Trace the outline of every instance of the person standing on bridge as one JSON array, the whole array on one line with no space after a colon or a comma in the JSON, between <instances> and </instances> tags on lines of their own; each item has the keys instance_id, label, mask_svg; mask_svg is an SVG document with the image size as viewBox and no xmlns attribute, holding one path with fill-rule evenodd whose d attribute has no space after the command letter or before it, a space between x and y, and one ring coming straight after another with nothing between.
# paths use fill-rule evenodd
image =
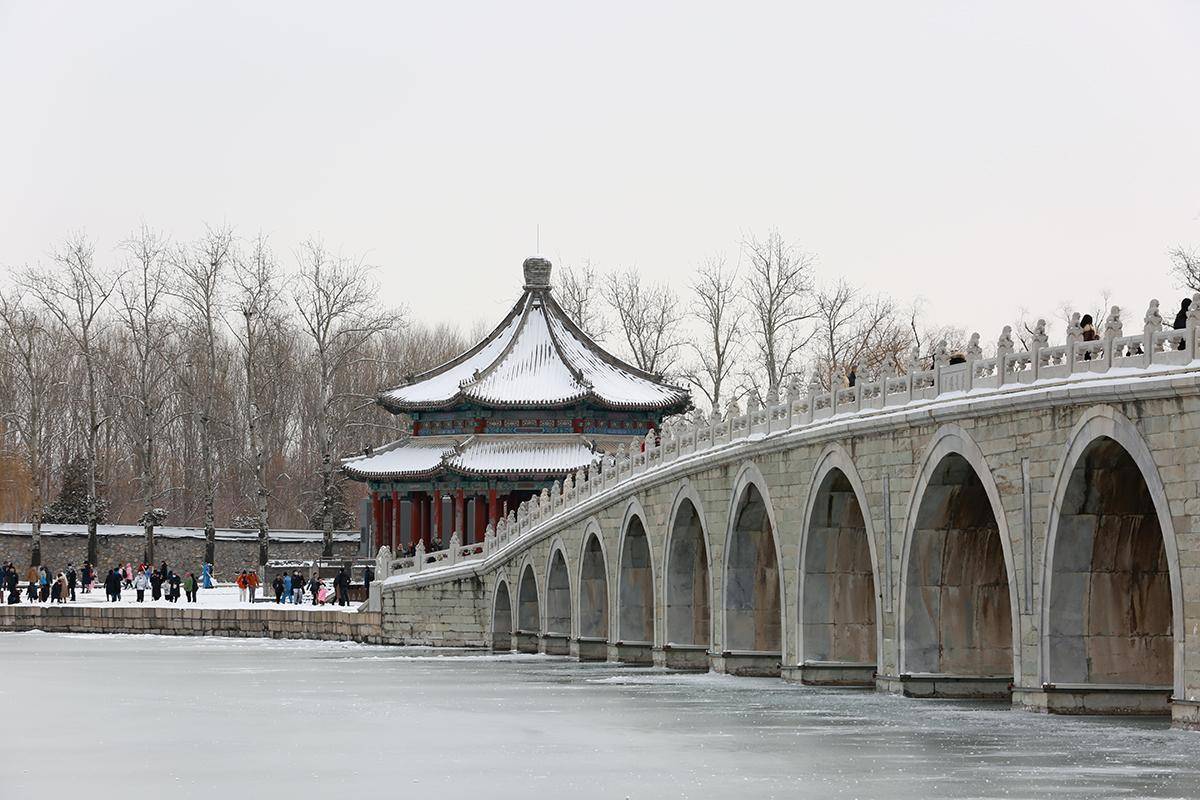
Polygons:
<instances>
[{"instance_id":1,"label":"person standing on bridge","mask_svg":"<svg viewBox=\"0 0 1200 800\"><path fill-rule=\"evenodd\" d=\"M1173 325L1173 329L1178 330L1183 330L1187 328L1188 312L1192 303L1192 298L1184 298L1181 302L1181 307L1174 320ZM1181 339L1177 345L1177 349L1181 350L1185 349L1186 339Z\"/></svg>"},{"instance_id":2,"label":"person standing on bridge","mask_svg":"<svg viewBox=\"0 0 1200 800\"><path fill-rule=\"evenodd\" d=\"M140 603L144 602L146 592L150 587L151 583L147 568L143 565L134 580L134 588L136 592L136 600Z\"/></svg>"},{"instance_id":3,"label":"person standing on bridge","mask_svg":"<svg viewBox=\"0 0 1200 800\"><path fill-rule=\"evenodd\" d=\"M247 583L249 594L249 602L253 604L255 602L257 589L259 585L259 577L256 571L249 571L247 575Z\"/></svg>"}]
</instances>

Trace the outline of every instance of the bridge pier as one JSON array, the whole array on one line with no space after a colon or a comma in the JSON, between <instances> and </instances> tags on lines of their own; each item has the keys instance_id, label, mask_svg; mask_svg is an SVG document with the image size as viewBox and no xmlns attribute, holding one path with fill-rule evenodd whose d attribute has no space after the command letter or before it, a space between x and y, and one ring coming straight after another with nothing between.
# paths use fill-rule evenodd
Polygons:
<instances>
[{"instance_id":1,"label":"bridge pier","mask_svg":"<svg viewBox=\"0 0 1200 800\"><path fill-rule=\"evenodd\" d=\"M619 641L614 644L610 644L607 649L607 661L633 665L642 665L649 666L653 664L653 646L651 642L625 642Z\"/></svg>"},{"instance_id":2,"label":"bridge pier","mask_svg":"<svg viewBox=\"0 0 1200 800\"><path fill-rule=\"evenodd\" d=\"M547 633L540 636L540 652L547 655L561 655L565 656L570 654L570 638L568 634Z\"/></svg>"},{"instance_id":3,"label":"bridge pier","mask_svg":"<svg viewBox=\"0 0 1200 800\"><path fill-rule=\"evenodd\" d=\"M539 635L536 631L518 630L513 635L514 649L518 652L535 654L539 652Z\"/></svg>"},{"instance_id":4,"label":"bridge pier","mask_svg":"<svg viewBox=\"0 0 1200 800\"><path fill-rule=\"evenodd\" d=\"M710 659L707 645L693 645L667 644L660 648L655 648L652 655L654 666L677 670L700 671L708 671L710 667Z\"/></svg>"},{"instance_id":5,"label":"bridge pier","mask_svg":"<svg viewBox=\"0 0 1200 800\"><path fill-rule=\"evenodd\" d=\"M599 637L585 637L581 636L571 640L569 654L580 661L608 661L608 644L606 639Z\"/></svg>"},{"instance_id":6,"label":"bridge pier","mask_svg":"<svg viewBox=\"0 0 1200 800\"><path fill-rule=\"evenodd\" d=\"M824 661L809 661L797 666L785 667L782 671L782 677L789 682L801 683L807 685L875 688L876 684L876 664L872 662L865 663Z\"/></svg>"},{"instance_id":7,"label":"bridge pier","mask_svg":"<svg viewBox=\"0 0 1200 800\"><path fill-rule=\"evenodd\" d=\"M1185 730L1200 731L1200 702L1189 700L1172 700L1171 706L1172 722L1172 727L1178 729Z\"/></svg>"},{"instance_id":8,"label":"bridge pier","mask_svg":"<svg viewBox=\"0 0 1200 800\"><path fill-rule=\"evenodd\" d=\"M926 673L924 674L904 674L897 677L878 678L876 682L878 690L915 698L974 699L1009 699L1012 695L1012 679L1008 676L964 676Z\"/></svg>"},{"instance_id":9,"label":"bridge pier","mask_svg":"<svg viewBox=\"0 0 1200 800\"><path fill-rule=\"evenodd\" d=\"M718 655L714 655L711 659L711 668L717 672L736 676L759 677L781 677L782 670L780 653L771 652L750 651L723 651Z\"/></svg>"},{"instance_id":10,"label":"bridge pier","mask_svg":"<svg viewBox=\"0 0 1200 800\"><path fill-rule=\"evenodd\" d=\"M1047 684L1039 688L1013 688L1013 705L1034 712L1069 715L1165 715L1169 713L1178 720L1180 716L1187 717L1186 701L1181 704L1171 702L1171 687L1124 685L1063 684ZM1194 721L1200 721L1200 717L1196 717L1197 704L1192 703Z\"/></svg>"}]
</instances>

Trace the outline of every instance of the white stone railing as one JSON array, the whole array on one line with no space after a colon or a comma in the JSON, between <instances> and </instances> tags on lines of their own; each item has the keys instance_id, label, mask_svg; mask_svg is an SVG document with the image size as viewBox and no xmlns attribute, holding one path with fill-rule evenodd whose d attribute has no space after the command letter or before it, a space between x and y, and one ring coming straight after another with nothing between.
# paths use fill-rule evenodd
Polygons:
<instances>
[{"instance_id":1,"label":"white stone railing","mask_svg":"<svg viewBox=\"0 0 1200 800\"><path fill-rule=\"evenodd\" d=\"M665 421L659 432L649 431L638 448L624 445L523 503L495 525L488 524L483 542L464 546L456 532L446 549L427 553L419 542L414 556L394 559L388 547L381 548L377 562L377 578L485 559L524 537L549 518L568 512L595 495L639 475L691 455L735 442L808 426L838 416L885 409L972 392L1000 392L1046 380L1063 381L1075 376L1093 376L1119 368L1143 370L1190 365L1200 352L1200 293L1195 296L1185 329L1164 330L1155 300L1147 311L1142 335L1123 336L1118 306L1112 308L1100 339L1085 342L1075 314L1063 345L1049 346L1044 335L1045 322L1040 319L1031 336L1031 349L1014 352L1010 326L1006 326L997 343L997 356L983 358L976 333L959 363L952 364L944 342L937 344L931 370L914 357L905 375L884 371L876 381L857 380L854 387L836 387L830 392L812 384L804 392L794 380L782 396L769 395L765 407L752 398L744 412L736 402L730 402L723 415L715 410L709 417L697 411L690 420Z\"/></svg>"}]
</instances>

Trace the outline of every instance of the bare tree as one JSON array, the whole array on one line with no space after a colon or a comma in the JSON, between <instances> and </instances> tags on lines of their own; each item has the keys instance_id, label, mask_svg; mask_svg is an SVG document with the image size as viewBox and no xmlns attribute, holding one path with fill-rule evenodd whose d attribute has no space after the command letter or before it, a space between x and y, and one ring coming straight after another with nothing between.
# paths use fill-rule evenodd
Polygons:
<instances>
[{"instance_id":1,"label":"bare tree","mask_svg":"<svg viewBox=\"0 0 1200 800\"><path fill-rule=\"evenodd\" d=\"M94 565L96 558L98 513L97 478L97 444L101 424L99 386L101 368L97 344L99 329L103 325L102 312L114 291L119 278L95 266L93 243L83 234L72 234L52 256L56 266L55 270L27 269L20 282L40 301L63 328L71 340L83 365L86 388L86 438L87 496L86 505L88 538L87 557Z\"/></svg>"},{"instance_id":2,"label":"bare tree","mask_svg":"<svg viewBox=\"0 0 1200 800\"><path fill-rule=\"evenodd\" d=\"M556 285L555 290L556 301L583 332L596 341L602 340L610 334L609 322L603 312L601 278L592 262L585 258L577 267L565 266L556 270L555 281Z\"/></svg>"},{"instance_id":3,"label":"bare tree","mask_svg":"<svg viewBox=\"0 0 1200 800\"><path fill-rule=\"evenodd\" d=\"M175 292L181 301L198 341L191 354L190 369L184 381L198 417L200 436L200 454L203 489L203 519L206 539L205 562L215 562L215 511L216 481L214 460L217 434L214 414L216 407L216 386L218 374L218 329L221 313L220 291L226 272L236 258L235 241L231 227L207 227L204 235L192 245L178 248L173 255L173 265L178 274Z\"/></svg>"},{"instance_id":4,"label":"bare tree","mask_svg":"<svg viewBox=\"0 0 1200 800\"><path fill-rule=\"evenodd\" d=\"M939 343L944 341L948 351L965 350L968 340L968 336L964 328L948 325L931 324L925 317L925 302L923 298L917 298L910 307L908 313L908 322L911 346L920 354L930 358ZM897 365L904 369L907 365L907 361Z\"/></svg>"},{"instance_id":5,"label":"bare tree","mask_svg":"<svg viewBox=\"0 0 1200 800\"><path fill-rule=\"evenodd\" d=\"M813 369L825 387L830 388L853 371L859 379L867 378L858 371L864 368L875 374L883 368L899 369L903 357L911 345L912 337L891 300L880 295L868 295L845 281L840 280L830 286L816 292L815 301L817 319Z\"/></svg>"},{"instance_id":6,"label":"bare tree","mask_svg":"<svg viewBox=\"0 0 1200 800\"><path fill-rule=\"evenodd\" d=\"M1172 262L1172 272L1181 285L1193 292L1200 292L1200 252L1180 246L1170 251L1169 255Z\"/></svg>"},{"instance_id":7,"label":"bare tree","mask_svg":"<svg viewBox=\"0 0 1200 800\"><path fill-rule=\"evenodd\" d=\"M753 342L758 352L758 365L761 381L766 383L766 394L777 391L786 378L796 371L798 358L814 335L812 328L804 324L814 318L816 313L813 297L813 257L784 240L779 231L771 230L764 240L750 235L742 244L749 263L743 292L751 313Z\"/></svg>"},{"instance_id":8,"label":"bare tree","mask_svg":"<svg viewBox=\"0 0 1200 800\"><path fill-rule=\"evenodd\" d=\"M168 241L162 236L143 225L121 246L131 260L118 286L121 322L128 334L133 357L134 374L131 380L116 381L118 386L133 384L133 394L123 393L129 404L130 427L139 445L138 483L142 504L141 522L145 535L144 563L155 563L154 530L162 515L156 506L160 495L156 445L168 421L163 417L170 374L170 352L174 329L169 323L167 304L170 280L168 265Z\"/></svg>"},{"instance_id":9,"label":"bare tree","mask_svg":"<svg viewBox=\"0 0 1200 800\"><path fill-rule=\"evenodd\" d=\"M269 549L269 527L268 504L270 493L267 476L268 454L262 430L266 418L259 393L260 382L272 380L270 360L264 358L264 341L280 323L278 305L281 292L279 268L264 236L260 234L252 244L248 258L233 261L238 287L235 303L240 319L240 327L234 327L234 335L239 347L245 383L246 422L249 441L251 466L254 474L255 518L259 542L259 565L267 563Z\"/></svg>"},{"instance_id":10,"label":"bare tree","mask_svg":"<svg viewBox=\"0 0 1200 800\"><path fill-rule=\"evenodd\" d=\"M64 384L63 376L68 358L65 330L61 325L30 308L20 293L14 292L7 295L0 294L0 352L12 390L11 406L0 412L0 422L11 424L20 438L29 493L29 516L32 532L31 564L41 565L41 527L45 496L43 491L53 428L47 414Z\"/></svg>"},{"instance_id":11,"label":"bare tree","mask_svg":"<svg viewBox=\"0 0 1200 800\"><path fill-rule=\"evenodd\" d=\"M632 268L608 276L602 288L604 298L618 319L620 330L635 365L647 373L664 376L672 371L682 342L681 327L683 316L676 294L665 284L644 284L637 270Z\"/></svg>"},{"instance_id":12,"label":"bare tree","mask_svg":"<svg viewBox=\"0 0 1200 800\"><path fill-rule=\"evenodd\" d=\"M684 378L703 393L712 408L719 409L726 383L733 373L741 341L742 330L740 300L737 284L737 270L728 268L723 257L715 256L707 259L702 263L692 284L694 298L691 315L701 328L701 337L697 340L688 340L687 347L694 352L697 362L684 373Z\"/></svg>"},{"instance_id":13,"label":"bare tree","mask_svg":"<svg viewBox=\"0 0 1200 800\"><path fill-rule=\"evenodd\" d=\"M393 313L376 311L379 287L372 276L372 269L361 261L331 255L320 241L310 238L298 251L299 268L293 291L293 301L299 314L301 328L312 340L318 376L320 424L317 429L317 444L320 455L319 477L320 485L319 511L324 539L324 555L333 555L333 530L342 488L339 483L337 449L348 422L358 406L371 403L372 399L339 390L347 372L354 369L363 354L363 347L398 323Z\"/></svg>"}]
</instances>

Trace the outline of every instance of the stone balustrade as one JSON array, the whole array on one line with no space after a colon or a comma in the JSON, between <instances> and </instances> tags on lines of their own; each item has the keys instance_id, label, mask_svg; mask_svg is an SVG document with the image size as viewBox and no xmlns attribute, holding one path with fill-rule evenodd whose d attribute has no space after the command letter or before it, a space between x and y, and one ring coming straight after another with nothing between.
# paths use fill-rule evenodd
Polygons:
<instances>
[{"instance_id":1,"label":"stone balustrade","mask_svg":"<svg viewBox=\"0 0 1200 800\"><path fill-rule=\"evenodd\" d=\"M1150 302L1142 334L1123 336L1119 307L1114 306L1104 324L1103 338L1084 342L1075 313L1064 344L1049 346L1044 321L1039 319L1029 338L1031 349L1015 351L1010 326L1005 326L997 341L996 356L983 357L978 333L973 334L960 363L952 363L944 341L938 343L931 359L911 358L906 374L890 374L886 369L874 380L858 379L853 387L834 387L830 392L813 383L803 391L796 380L779 396L769 396L764 406L752 398L744 412L736 401L729 402L724 414L695 412L690 419L667 420L659 433L648 432L640 448L632 450L624 446L527 501L494 525L488 524L483 543L463 546L457 532L447 548L427 554L420 542L414 556L396 559L386 546L379 552L377 578L417 573L470 561L484 561L510 548L557 515L567 513L589 498L653 469L664 467L682 458L742 441L821 424L844 415L876 413L920 403L1014 391L1051 382L1086 381L1186 366L1200 354L1200 293L1196 294L1184 329L1164 329L1156 299Z\"/></svg>"}]
</instances>

